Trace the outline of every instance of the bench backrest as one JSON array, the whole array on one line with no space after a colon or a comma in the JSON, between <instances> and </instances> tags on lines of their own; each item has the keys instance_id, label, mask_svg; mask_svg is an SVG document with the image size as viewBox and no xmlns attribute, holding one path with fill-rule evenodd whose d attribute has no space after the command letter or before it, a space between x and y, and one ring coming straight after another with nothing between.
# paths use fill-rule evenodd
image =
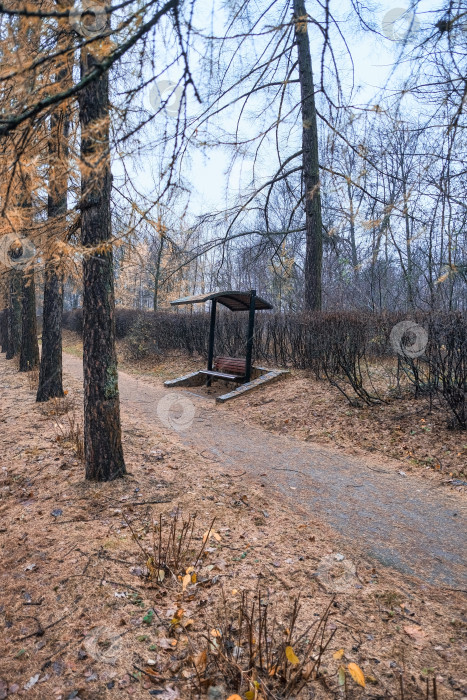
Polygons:
<instances>
[{"instance_id":1,"label":"bench backrest","mask_svg":"<svg viewBox=\"0 0 467 700\"><path fill-rule=\"evenodd\" d=\"M246 359L244 358L220 357L215 358L214 366L217 371L235 374L239 376L244 376L246 372Z\"/></svg>"}]
</instances>

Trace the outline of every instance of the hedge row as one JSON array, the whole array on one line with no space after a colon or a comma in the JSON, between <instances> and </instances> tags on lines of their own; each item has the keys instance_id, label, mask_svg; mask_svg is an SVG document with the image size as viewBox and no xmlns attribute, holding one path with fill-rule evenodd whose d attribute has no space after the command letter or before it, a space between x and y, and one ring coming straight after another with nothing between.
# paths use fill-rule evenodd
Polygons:
<instances>
[{"instance_id":1,"label":"hedge row","mask_svg":"<svg viewBox=\"0 0 467 700\"><path fill-rule=\"evenodd\" d=\"M312 370L318 378L326 378L352 402L371 404L384 401L384 391L375 387L369 366L378 358L397 358L397 379L404 375L413 386L415 395L427 393L440 397L448 408L452 425L467 429L467 316L461 313L425 314L380 313L344 312L324 314L280 314L258 313L256 320L254 354L256 363ZM118 338L125 338L128 350L135 359L146 355L178 352L206 356L209 331L209 313L173 313L116 309L116 333ZM221 310L216 327L215 353L234 356L245 355L247 315ZM82 313L80 309L64 314L64 327L82 333ZM399 353L391 333L396 325L409 319L419 325L405 332L399 331ZM421 344L414 358L410 352L417 348L417 333Z\"/></svg>"},{"instance_id":2,"label":"hedge row","mask_svg":"<svg viewBox=\"0 0 467 700\"><path fill-rule=\"evenodd\" d=\"M258 313L256 317L255 334L255 361L309 369L318 369L320 359L331 345L351 342L363 347L369 356L381 356L393 353L389 341L389 336L394 324L406 317L401 314L324 313L320 314L278 314ZM130 338L141 340L141 353L177 351L206 356L210 319L208 313L174 313L117 309L115 315L117 339ZM245 353L247 329L247 313L233 313L222 310L217 317L215 346L217 354L241 355ZM64 312L64 328L82 333L82 309Z\"/></svg>"}]
</instances>

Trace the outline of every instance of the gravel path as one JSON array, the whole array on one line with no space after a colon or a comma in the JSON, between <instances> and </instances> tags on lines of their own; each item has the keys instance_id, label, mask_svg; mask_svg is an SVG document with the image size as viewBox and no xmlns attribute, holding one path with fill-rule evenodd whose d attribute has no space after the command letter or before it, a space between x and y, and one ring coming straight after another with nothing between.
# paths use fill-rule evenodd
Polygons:
<instances>
[{"instance_id":1,"label":"gravel path","mask_svg":"<svg viewBox=\"0 0 467 700\"><path fill-rule=\"evenodd\" d=\"M259 477L281 491L290 506L297 502L315 516L319 516L348 540L352 540L371 557L386 565L430 583L462 590L467 590L466 541L466 499L462 494L450 491L409 474L404 476L378 462L344 455L288 437L274 435L258 426L249 425L229 413L228 404L219 408L212 399L196 395L196 390L169 390L162 385L154 386L137 377L119 372L119 385L123 409L141 417L143 422L157 426L179 424L177 430L182 442L209 458L221 462L230 473L243 476L246 482L249 475ZM67 354L64 358L64 369L76 377L82 377L82 361Z\"/></svg>"}]
</instances>

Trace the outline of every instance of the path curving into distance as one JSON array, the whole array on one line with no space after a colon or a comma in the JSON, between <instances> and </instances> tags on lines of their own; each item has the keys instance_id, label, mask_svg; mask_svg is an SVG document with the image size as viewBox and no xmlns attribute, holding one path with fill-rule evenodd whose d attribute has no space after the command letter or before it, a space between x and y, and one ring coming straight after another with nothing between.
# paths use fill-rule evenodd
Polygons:
<instances>
[{"instance_id":1,"label":"path curving into distance","mask_svg":"<svg viewBox=\"0 0 467 700\"><path fill-rule=\"evenodd\" d=\"M278 489L291 506L298 502L302 508L321 518L345 538L357 542L360 549L379 562L432 584L463 590L467 590L466 535L466 500L464 495L443 488L414 475L401 476L395 471L367 458L345 455L289 437L275 435L257 425L248 425L229 412L228 405L218 407L211 398L196 395L196 388L183 390L150 385L142 379L119 371L119 384L122 410L138 416L146 423L163 427L158 412L159 401L168 395L174 395L187 402L193 420L185 430L176 430L182 442L204 455L208 455L232 472L244 471ZM64 370L77 378L82 378L82 360L64 354ZM170 403L166 398L163 405Z\"/></svg>"}]
</instances>

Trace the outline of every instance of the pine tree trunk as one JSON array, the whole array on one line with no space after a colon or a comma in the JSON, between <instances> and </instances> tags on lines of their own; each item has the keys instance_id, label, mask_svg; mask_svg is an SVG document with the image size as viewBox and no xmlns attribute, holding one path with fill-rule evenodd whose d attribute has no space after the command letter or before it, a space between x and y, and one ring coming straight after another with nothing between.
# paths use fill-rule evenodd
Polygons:
<instances>
[{"instance_id":1,"label":"pine tree trunk","mask_svg":"<svg viewBox=\"0 0 467 700\"><path fill-rule=\"evenodd\" d=\"M0 314L0 331L1 349L1 353L6 353L7 348L8 326L8 308L4 308Z\"/></svg>"},{"instance_id":2,"label":"pine tree trunk","mask_svg":"<svg viewBox=\"0 0 467 700\"><path fill-rule=\"evenodd\" d=\"M111 184L109 133L109 118L108 73L92 81L81 91L79 100L81 133L81 223L82 245L90 250L83 259L83 355L84 377L84 430L86 479L106 482L122 476L126 473L121 440L117 362L115 340L113 262L112 244L108 242L111 235L111 219L110 206ZM90 52L90 47L84 46L81 56L81 71L83 78L93 67L97 61Z\"/></svg>"},{"instance_id":3,"label":"pine tree trunk","mask_svg":"<svg viewBox=\"0 0 467 700\"><path fill-rule=\"evenodd\" d=\"M36 400L40 402L63 396L62 371L62 328L63 294L62 280L55 263L48 260L45 266L42 343L42 352L39 377L39 382Z\"/></svg>"},{"instance_id":4,"label":"pine tree trunk","mask_svg":"<svg viewBox=\"0 0 467 700\"><path fill-rule=\"evenodd\" d=\"M19 270L13 269L8 274L9 278L8 289L9 300L8 311L8 330L6 359L12 359L19 354L21 346L21 331L22 327L21 322L21 295L22 275Z\"/></svg>"},{"instance_id":5,"label":"pine tree trunk","mask_svg":"<svg viewBox=\"0 0 467 700\"><path fill-rule=\"evenodd\" d=\"M22 328L19 367L19 372L26 372L36 368L39 364L39 352L37 332L36 302L34 269L31 268L22 274Z\"/></svg>"},{"instance_id":6,"label":"pine tree trunk","mask_svg":"<svg viewBox=\"0 0 467 700\"><path fill-rule=\"evenodd\" d=\"M318 138L317 119L314 94L314 84L309 39L307 31L307 16L304 0L293 0L295 28L295 37L298 53L299 77L301 94L303 166L303 179L305 191L306 235L305 269L304 268L305 282L304 306L307 311L322 310L322 224L319 167L318 150Z\"/></svg>"},{"instance_id":7,"label":"pine tree trunk","mask_svg":"<svg viewBox=\"0 0 467 700\"><path fill-rule=\"evenodd\" d=\"M8 329L8 290L5 281L6 276L3 272L3 280L1 280L0 289L0 300L2 304L3 308L0 312L0 333L1 353L6 353L7 349Z\"/></svg>"},{"instance_id":8,"label":"pine tree trunk","mask_svg":"<svg viewBox=\"0 0 467 700\"><path fill-rule=\"evenodd\" d=\"M51 225L51 253L45 262L42 343L42 352L38 390L36 400L40 402L63 396L62 365L62 325L63 303L63 284L60 264L54 256L54 243L56 238L64 238L59 235L66 223L67 201L67 142L68 130L65 106L60 111L51 116L50 127L51 135L49 149L50 164L49 173L48 218ZM60 71L57 80L66 79L68 70Z\"/></svg>"}]
</instances>

